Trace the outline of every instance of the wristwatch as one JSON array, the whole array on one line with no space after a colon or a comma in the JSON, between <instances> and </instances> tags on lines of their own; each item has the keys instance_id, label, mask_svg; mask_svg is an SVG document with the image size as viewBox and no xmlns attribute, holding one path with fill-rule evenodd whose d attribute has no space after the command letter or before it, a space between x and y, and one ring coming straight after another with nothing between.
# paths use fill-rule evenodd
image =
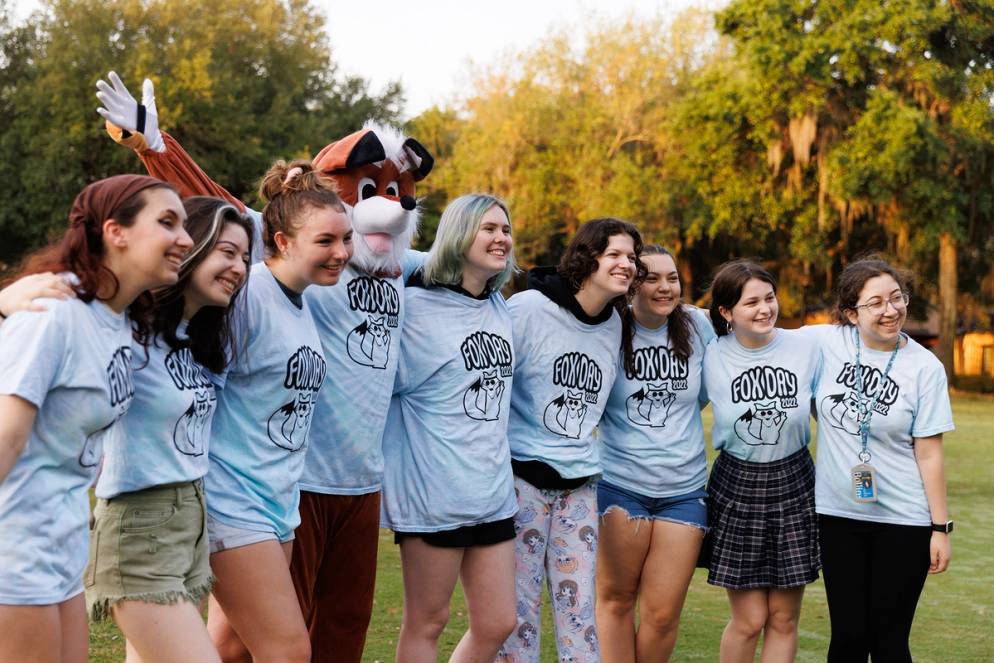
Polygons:
<instances>
[{"instance_id":1,"label":"wristwatch","mask_svg":"<svg viewBox=\"0 0 994 663\"><path fill-rule=\"evenodd\" d=\"M951 519L942 524L931 523L931 527L932 531L936 532L940 532L950 534L953 530L953 525L954 523Z\"/></svg>"}]
</instances>

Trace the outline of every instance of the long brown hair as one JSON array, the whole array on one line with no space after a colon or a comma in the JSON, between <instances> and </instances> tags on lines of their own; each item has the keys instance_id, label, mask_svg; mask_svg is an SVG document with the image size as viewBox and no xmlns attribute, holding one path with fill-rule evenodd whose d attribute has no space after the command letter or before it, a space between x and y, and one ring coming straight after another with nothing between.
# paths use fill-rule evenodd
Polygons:
<instances>
[{"instance_id":1,"label":"long brown hair","mask_svg":"<svg viewBox=\"0 0 994 663\"><path fill-rule=\"evenodd\" d=\"M693 351L692 340L692 335L696 330L690 315L683 306L682 301L678 301L667 319L667 332L671 349L676 356L684 360L688 360ZM623 351L625 370L630 374L635 373L633 344L635 318L630 306L625 306L622 311L623 335ZM647 244L642 249L641 256L656 255L662 255L669 256L675 260L673 254L665 248L654 244Z\"/></svg>"},{"instance_id":2,"label":"long brown hair","mask_svg":"<svg viewBox=\"0 0 994 663\"><path fill-rule=\"evenodd\" d=\"M182 341L175 335L185 308L185 292L195 270L211 254L226 224L235 224L244 229L249 239L249 255L252 255L253 223L228 202L217 198L202 196L194 196L183 201L187 216L184 226L195 244L181 267L177 283L155 292L152 325L152 334L160 334L170 348L189 347L195 360L213 373L221 373L229 362L235 358L236 351L232 331L232 314L236 302L247 283L248 273L245 281L233 295L227 307L204 306L189 320L187 328L188 340Z\"/></svg>"},{"instance_id":3,"label":"long brown hair","mask_svg":"<svg viewBox=\"0 0 994 663\"><path fill-rule=\"evenodd\" d=\"M122 227L131 227L147 203L147 191L159 188L176 192L176 188L165 182L140 175L120 175L92 183L83 189L76 197L69 215L69 226L61 238L26 257L15 279L28 275L45 272L71 272L78 280L72 285L79 299L88 303L96 298L102 287L111 285L111 293L107 299L113 298L120 286L117 277L104 263L103 223L111 218ZM151 325L152 295L146 291L139 295L128 307L128 313L138 337L147 336Z\"/></svg>"}]
</instances>

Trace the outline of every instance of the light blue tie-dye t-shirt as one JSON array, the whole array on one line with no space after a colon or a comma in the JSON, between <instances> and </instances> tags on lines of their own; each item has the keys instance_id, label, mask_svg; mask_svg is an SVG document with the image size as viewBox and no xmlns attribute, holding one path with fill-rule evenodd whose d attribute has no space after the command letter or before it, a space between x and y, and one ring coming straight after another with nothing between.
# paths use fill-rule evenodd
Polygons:
<instances>
[{"instance_id":1,"label":"light blue tie-dye t-shirt","mask_svg":"<svg viewBox=\"0 0 994 663\"><path fill-rule=\"evenodd\" d=\"M806 328L825 358L815 395L819 421L816 471L816 511L827 515L902 525L928 525L932 522L924 487L914 452L913 439L929 437L953 430L954 426L946 378L942 364L934 354L910 338L906 338L906 345L899 349L886 380L883 375L892 352L869 349L863 344L861 355L863 393L867 404L879 394L870 422L868 447L878 492L878 502L856 503L853 497L851 469L860 462L859 404L857 396L855 330L852 326L821 325Z\"/></svg>"},{"instance_id":2,"label":"light blue tie-dye t-shirt","mask_svg":"<svg viewBox=\"0 0 994 663\"><path fill-rule=\"evenodd\" d=\"M383 468L382 439L397 367L404 313L404 286L402 278L377 278L347 266L338 285L327 287L310 287L304 294L319 332L328 368L328 377L319 394L306 462L300 482L301 490L318 493L348 495L376 492L381 486Z\"/></svg>"},{"instance_id":3,"label":"light blue tie-dye t-shirt","mask_svg":"<svg viewBox=\"0 0 994 663\"><path fill-rule=\"evenodd\" d=\"M312 416L327 370L320 340L306 300L301 310L291 303L264 262L253 265L243 301L236 310L236 357L221 380L212 432L206 488L209 515L226 524L249 530L272 532L285 540L299 524L299 479L302 473Z\"/></svg>"},{"instance_id":4,"label":"light blue tie-dye t-shirt","mask_svg":"<svg viewBox=\"0 0 994 663\"><path fill-rule=\"evenodd\" d=\"M506 432L514 361L511 339L511 323L503 297L497 292L481 300L441 287L426 288L409 284L405 290L407 316L402 333L400 361L384 439L384 471L381 525L402 532L434 532L510 518L517 510Z\"/></svg>"},{"instance_id":5,"label":"light blue tie-dye t-shirt","mask_svg":"<svg viewBox=\"0 0 994 663\"><path fill-rule=\"evenodd\" d=\"M741 460L763 463L781 460L804 448L810 441L810 421L812 390L821 361L819 350L808 336L796 330L776 329L774 338L766 345L757 349L746 348L731 334L718 338L706 348L703 372L705 385L713 410L712 443L715 449L723 450Z\"/></svg>"},{"instance_id":6,"label":"light blue tie-dye t-shirt","mask_svg":"<svg viewBox=\"0 0 994 663\"><path fill-rule=\"evenodd\" d=\"M515 386L511 396L511 411L508 432L512 456L516 460L545 462L565 478L580 478L600 474L601 466L594 431L606 405L616 375L621 337L621 319L615 311L605 322L586 324L538 290L528 290L514 295L508 302L513 322L515 353Z\"/></svg>"},{"instance_id":7,"label":"light blue tie-dye t-shirt","mask_svg":"<svg viewBox=\"0 0 994 663\"><path fill-rule=\"evenodd\" d=\"M187 482L202 478L208 470L208 448L216 402L215 388L207 372L194 358L189 347L172 349L161 336L156 336L145 349L138 341L132 344L135 395L128 413L104 440L104 461L95 492L98 497L110 499L120 494L172 483ZM177 337L183 341L187 325L184 320L177 329Z\"/></svg>"},{"instance_id":8,"label":"light blue tie-dye t-shirt","mask_svg":"<svg viewBox=\"0 0 994 663\"><path fill-rule=\"evenodd\" d=\"M41 300L47 311L16 313L0 325L0 394L19 396L39 409L25 446L9 474L0 483L0 604L54 604L80 593L88 549L89 500L87 493L100 461L102 440L126 412L133 398L131 328L127 315L115 313L103 303L74 300Z\"/></svg>"},{"instance_id":9,"label":"light blue tie-dye t-shirt","mask_svg":"<svg viewBox=\"0 0 994 663\"><path fill-rule=\"evenodd\" d=\"M599 429L603 478L612 484L637 493L654 497L669 497L686 494L705 486L707 473L704 432L701 416L701 403L708 401L702 378L702 366L706 345L716 337L710 321L700 309L685 306L691 325L691 355L685 360L673 351L669 338L669 322L657 329L649 329L635 322L632 342L634 373L625 370L623 354L620 358L617 375Z\"/></svg>"}]
</instances>

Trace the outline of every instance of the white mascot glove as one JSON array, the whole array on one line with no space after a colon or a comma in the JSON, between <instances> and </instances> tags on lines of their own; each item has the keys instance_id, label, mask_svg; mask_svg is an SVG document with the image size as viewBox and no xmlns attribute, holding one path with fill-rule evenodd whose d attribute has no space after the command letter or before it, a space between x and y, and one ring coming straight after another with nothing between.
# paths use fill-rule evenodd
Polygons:
<instances>
[{"instance_id":1,"label":"white mascot glove","mask_svg":"<svg viewBox=\"0 0 994 663\"><path fill-rule=\"evenodd\" d=\"M140 105L126 88L116 73L108 72L109 84L103 80L98 80L96 96L103 105L96 110L105 120L129 132L142 134L149 149L158 152L164 152L166 148L158 127L153 84L151 80L145 79L142 88L142 101Z\"/></svg>"}]
</instances>

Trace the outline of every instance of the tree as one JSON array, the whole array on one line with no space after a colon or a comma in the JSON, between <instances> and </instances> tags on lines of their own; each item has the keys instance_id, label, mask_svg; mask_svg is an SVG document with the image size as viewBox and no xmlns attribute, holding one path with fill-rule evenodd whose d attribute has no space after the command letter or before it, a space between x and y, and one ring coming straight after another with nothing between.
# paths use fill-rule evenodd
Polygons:
<instances>
[{"instance_id":1,"label":"tree","mask_svg":"<svg viewBox=\"0 0 994 663\"><path fill-rule=\"evenodd\" d=\"M652 241L679 241L680 229L666 214L671 207L663 164L669 141L665 122L668 109L694 72L721 50L706 11L691 11L669 25L658 19L641 22L633 18L587 31L565 29L548 37L530 51L508 58L478 75L464 103L457 108L427 113L412 122L418 131L431 125L446 135L446 154L423 188L430 192L444 191L453 195L474 190L489 191L509 200L515 232L515 251L524 263L550 263L558 258L565 240L582 221L599 216L620 216L636 221Z\"/></svg>"},{"instance_id":2,"label":"tree","mask_svg":"<svg viewBox=\"0 0 994 663\"><path fill-rule=\"evenodd\" d=\"M6 18L0 25L0 115L4 128L0 146L0 162L7 185L0 193L0 229L6 240L0 248L0 258L9 260L64 227L66 211L76 193L89 181L120 172L141 172L140 162L106 137L96 112L95 82L113 69L137 92L144 76L155 81L161 125L176 136L212 176L237 196L247 196L273 159L313 155L328 142L357 129L365 119L396 120L402 96L396 84L380 96L371 95L363 79L339 76L331 59L322 16L305 0L188 0L180 4L163 0L48 0L26 26L12 26Z\"/></svg>"},{"instance_id":3,"label":"tree","mask_svg":"<svg viewBox=\"0 0 994 663\"><path fill-rule=\"evenodd\" d=\"M756 94L746 106L747 129L739 133L741 147L756 156L763 141L773 175L768 188L773 199L799 201L793 228L803 236L828 240L830 265L868 247L885 248L924 275L939 272L940 355L951 377L957 312L958 266L969 265L983 273L991 269L991 256L975 252L990 241L994 209L990 188L994 174L994 7L982 0L889 0L819 0L813 3L784 0L736 0L718 15L718 27L735 42L743 71ZM854 230L863 240L854 241Z\"/></svg>"}]
</instances>

